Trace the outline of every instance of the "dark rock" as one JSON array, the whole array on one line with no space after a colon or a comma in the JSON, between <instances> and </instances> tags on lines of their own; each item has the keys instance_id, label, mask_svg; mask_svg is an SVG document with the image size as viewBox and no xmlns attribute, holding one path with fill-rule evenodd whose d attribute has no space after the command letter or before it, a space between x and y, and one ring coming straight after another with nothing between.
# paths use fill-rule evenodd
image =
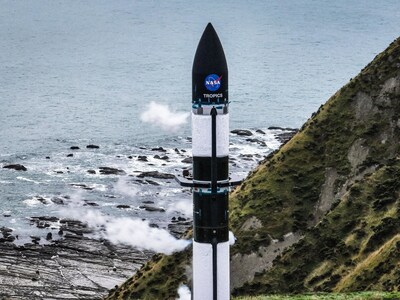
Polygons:
<instances>
[{"instance_id":1,"label":"dark rock","mask_svg":"<svg viewBox=\"0 0 400 300\"><path fill-rule=\"evenodd\" d=\"M90 144L85 147L88 149L99 149L100 147L98 145Z\"/></svg>"},{"instance_id":2,"label":"dark rock","mask_svg":"<svg viewBox=\"0 0 400 300\"><path fill-rule=\"evenodd\" d=\"M279 133L275 135L278 140L283 143L285 143L291 139L297 132L297 130L295 131L285 132Z\"/></svg>"},{"instance_id":3,"label":"dark rock","mask_svg":"<svg viewBox=\"0 0 400 300\"><path fill-rule=\"evenodd\" d=\"M55 197L51 198L51 201L56 204L59 205L64 205L65 203L64 204L64 199L58 197Z\"/></svg>"},{"instance_id":4,"label":"dark rock","mask_svg":"<svg viewBox=\"0 0 400 300\"><path fill-rule=\"evenodd\" d=\"M188 157L184 159L180 162L191 164L193 163L193 158L192 157Z\"/></svg>"},{"instance_id":5,"label":"dark rock","mask_svg":"<svg viewBox=\"0 0 400 300\"><path fill-rule=\"evenodd\" d=\"M6 165L2 167L8 169L13 169L17 171L27 171L27 168L24 166L20 164L9 164L11 165Z\"/></svg>"},{"instance_id":6,"label":"dark rock","mask_svg":"<svg viewBox=\"0 0 400 300\"><path fill-rule=\"evenodd\" d=\"M43 229L44 228L49 227L49 225L48 223L47 223L43 221L39 221L39 223L38 221L36 227L39 228ZM47 224L48 224L48 226L46 226Z\"/></svg>"},{"instance_id":7,"label":"dark rock","mask_svg":"<svg viewBox=\"0 0 400 300\"><path fill-rule=\"evenodd\" d=\"M239 155L243 160L252 161L253 159L253 155L251 154L241 154Z\"/></svg>"},{"instance_id":8,"label":"dark rock","mask_svg":"<svg viewBox=\"0 0 400 300\"><path fill-rule=\"evenodd\" d=\"M147 201L142 201L142 203L147 204L154 204L155 202L154 201L146 200Z\"/></svg>"},{"instance_id":9,"label":"dark rock","mask_svg":"<svg viewBox=\"0 0 400 300\"><path fill-rule=\"evenodd\" d=\"M96 171L94 170L87 170L87 173L92 174L96 174Z\"/></svg>"},{"instance_id":10,"label":"dark rock","mask_svg":"<svg viewBox=\"0 0 400 300\"><path fill-rule=\"evenodd\" d=\"M180 152L178 148L175 148L174 151L178 154L180 154Z\"/></svg>"},{"instance_id":11,"label":"dark rock","mask_svg":"<svg viewBox=\"0 0 400 300\"><path fill-rule=\"evenodd\" d=\"M57 175L58 174L64 174L64 172L62 171L55 171Z\"/></svg>"},{"instance_id":12,"label":"dark rock","mask_svg":"<svg viewBox=\"0 0 400 300\"><path fill-rule=\"evenodd\" d=\"M58 235L62 236L64 233L64 232L61 228L58 232Z\"/></svg>"},{"instance_id":13,"label":"dark rock","mask_svg":"<svg viewBox=\"0 0 400 300\"><path fill-rule=\"evenodd\" d=\"M46 240L48 240L48 241L52 240L52 233L50 232L48 232L46 236Z\"/></svg>"},{"instance_id":14,"label":"dark rock","mask_svg":"<svg viewBox=\"0 0 400 300\"><path fill-rule=\"evenodd\" d=\"M6 235L11 233L13 230L13 229L6 227L0 227L0 231L3 235L3 237L6 233Z\"/></svg>"},{"instance_id":15,"label":"dark rock","mask_svg":"<svg viewBox=\"0 0 400 300\"><path fill-rule=\"evenodd\" d=\"M182 175L185 177L191 176L190 175L190 174L189 170L185 169L182 171Z\"/></svg>"},{"instance_id":16,"label":"dark rock","mask_svg":"<svg viewBox=\"0 0 400 300\"><path fill-rule=\"evenodd\" d=\"M159 171L147 171L149 172L144 172L140 173L137 177L141 178L148 177L156 178L161 179L171 179L175 178L175 176L171 174L158 172Z\"/></svg>"},{"instance_id":17,"label":"dark rock","mask_svg":"<svg viewBox=\"0 0 400 300\"><path fill-rule=\"evenodd\" d=\"M67 157L73 157L73 154L68 154Z\"/></svg>"},{"instance_id":18,"label":"dark rock","mask_svg":"<svg viewBox=\"0 0 400 300\"><path fill-rule=\"evenodd\" d=\"M34 222L40 221L53 222L58 222L59 220L60 219L54 216L40 216L38 217L31 217L30 220Z\"/></svg>"},{"instance_id":19,"label":"dark rock","mask_svg":"<svg viewBox=\"0 0 400 300\"><path fill-rule=\"evenodd\" d=\"M69 230L73 227L78 228L86 228L88 227L87 223L85 223L81 221L73 219L65 218L67 219L61 219L59 222L62 224L66 224L64 225L68 227L67 228L63 228Z\"/></svg>"},{"instance_id":20,"label":"dark rock","mask_svg":"<svg viewBox=\"0 0 400 300\"><path fill-rule=\"evenodd\" d=\"M47 159L50 159L50 157L48 156L44 157Z\"/></svg>"},{"instance_id":21,"label":"dark rock","mask_svg":"<svg viewBox=\"0 0 400 300\"><path fill-rule=\"evenodd\" d=\"M131 207L128 205L117 205L116 207L120 209L127 209Z\"/></svg>"},{"instance_id":22,"label":"dark rock","mask_svg":"<svg viewBox=\"0 0 400 300\"><path fill-rule=\"evenodd\" d=\"M133 156L128 156L128 159L133 159Z\"/></svg>"},{"instance_id":23,"label":"dark rock","mask_svg":"<svg viewBox=\"0 0 400 300\"><path fill-rule=\"evenodd\" d=\"M146 180L147 183L155 186L159 186L160 184L154 181L147 179Z\"/></svg>"},{"instance_id":24,"label":"dark rock","mask_svg":"<svg viewBox=\"0 0 400 300\"><path fill-rule=\"evenodd\" d=\"M247 138L246 141L259 144L263 146L266 146L266 143L264 141L254 138Z\"/></svg>"},{"instance_id":25,"label":"dark rock","mask_svg":"<svg viewBox=\"0 0 400 300\"><path fill-rule=\"evenodd\" d=\"M34 244L38 244L39 240L40 242L40 237L35 236L31 236L31 239Z\"/></svg>"},{"instance_id":26,"label":"dark rock","mask_svg":"<svg viewBox=\"0 0 400 300\"><path fill-rule=\"evenodd\" d=\"M294 128L284 127L272 126L268 127L269 130L275 130L290 131L296 131L297 133L298 129Z\"/></svg>"},{"instance_id":27,"label":"dark rock","mask_svg":"<svg viewBox=\"0 0 400 300\"><path fill-rule=\"evenodd\" d=\"M11 217L11 214L3 214L3 217Z\"/></svg>"},{"instance_id":28,"label":"dark rock","mask_svg":"<svg viewBox=\"0 0 400 300\"><path fill-rule=\"evenodd\" d=\"M165 209L161 208L154 207L154 206L147 205L143 205L138 207L141 209L143 209L150 212L165 212Z\"/></svg>"},{"instance_id":29,"label":"dark rock","mask_svg":"<svg viewBox=\"0 0 400 300\"><path fill-rule=\"evenodd\" d=\"M168 150L166 150L162 147L155 147L157 148L153 148L150 150L155 151L165 152Z\"/></svg>"},{"instance_id":30,"label":"dark rock","mask_svg":"<svg viewBox=\"0 0 400 300\"><path fill-rule=\"evenodd\" d=\"M72 146L71 145L70 150L79 150L81 149L77 146Z\"/></svg>"},{"instance_id":31,"label":"dark rock","mask_svg":"<svg viewBox=\"0 0 400 300\"><path fill-rule=\"evenodd\" d=\"M48 200L42 197L38 196L37 195L36 200L37 200L43 204L48 204Z\"/></svg>"},{"instance_id":32,"label":"dark rock","mask_svg":"<svg viewBox=\"0 0 400 300\"><path fill-rule=\"evenodd\" d=\"M159 225L155 224L156 223L151 223L149 226L152 228L159 228Z\"/></svg>"},{"instance_id":33,"label":"dark rock","mask_svg":"<svg viewBox=\"0 0 400 300\"><path fill-rule=\"evenodd\" d=\"M99 206L97 203L85 200L85 204L82 206L90 206L95 207Z\"/></svg>"},{"instance_id":34,"label":"dark rock","mask_svg":"<svg viewBox=\"0 0 400 300\"><path fill-rule=\"evenodd\" d=\"M254 134L250 131L248 130L234 129L236 130L232 130L231 133L236 134L240 136L251 136Z\"/></svg>"},{"instance_id":35,"label":"dark rock","mask_svg":"<svg viewBox=\"0 0 400 300\"><path fill-rule=\"evenodd\" d=\"M163 160L167 160L170 158L168 156L164 156L160 157L159 155L155 155L154 158L157 159Z\"/></svg>"},{"instance_id":36,"label":"dark rock","mask_svg":"<svg viewBox=\"0 0 400 300\"><path fill-rule=\"evenodd\" d=\"M265 134L265 132L263 130L257 129L256 132L261 134Z\"/></svg>"},{"instance_id":37,"label":"dark rock","mask_svg":"<svg viewBox=\"0 0 400 300\"><path fill-rule=\"evenodd\" d=\"M119 169L108 167L100 167L99 169L100 174L105 175L122 175L126 174L125 171Z\"/></svg>"},{"instance_id":38,"label":"dark rock","mask_svg":"<svg viewBox=\"0 0 400 300\"><path fill-rule=\"evenodd\" d=\"M138 156L138 160L140 161L144 161L147 162L148 161L147 156Z\"/></svg>"}]
</instances>

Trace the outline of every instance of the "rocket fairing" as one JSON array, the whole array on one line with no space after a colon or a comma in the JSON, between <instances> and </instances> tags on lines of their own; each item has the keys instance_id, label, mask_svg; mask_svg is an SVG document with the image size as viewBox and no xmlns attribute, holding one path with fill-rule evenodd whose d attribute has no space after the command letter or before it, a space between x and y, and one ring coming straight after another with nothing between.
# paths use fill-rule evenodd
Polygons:
<instances>
[{"instance_id":1,"label":"rocket fairing","mask_svg":"<svg viewBox=\"0 0 400 300\"><path fill-rule=\"evenodd\" d=\"M229 210L229 187L240 182L231 180L229 176L229 112L228 89L228 70L225 55L220 40L210 22L206 28L199 42L194 60L192 72L192 127L193 181L177 180L184 186L191 186L193 190L193 284L192 292L194 300L226 300L230 299L229 238L228 222Z\"/></svg>"}]
</instances>

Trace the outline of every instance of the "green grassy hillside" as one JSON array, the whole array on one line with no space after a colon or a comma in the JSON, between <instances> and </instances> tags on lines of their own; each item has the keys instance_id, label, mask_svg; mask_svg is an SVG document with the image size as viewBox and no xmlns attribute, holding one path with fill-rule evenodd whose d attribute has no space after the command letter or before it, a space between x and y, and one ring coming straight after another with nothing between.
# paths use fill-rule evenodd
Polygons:
<instances>
[{"instance_id":1,"label":"green grassy hillside","mask_svg":"<svg viewBox=\"0 0 400 300\"><path fill-rule=\"evenodd\" d=\"M387 300L391 299L396 300L400 299L400 293L396 292L359 292L357 293L340 293L318 294L292 295L280 295L258 296L249 296L234 298L236 300Z\"/></svg>"},{"instance_id":2,"label":"green grassy hillside","mask_svg":"<svg viewBox=\"0 0 400 300\"><path fill-rule=\"evenodd\" d=\"M273 268L257 276L251 283L246 284L237 291L242 294L246 294L317 291L328 291L399 290L400 279L400 204L398 192L400 188L400 160L397 159L381 167L371 175L367 175L359 182L354 184L345 195L318 225L308 230L303 239L280 256L275 262Z\"/></svg>"},{"instance_id":3,"label":"green grassy hillside","mask_svg":"<svg viewBox=\"0 0 400 300\"><path fill-rule=\"evenodd\" d=\"M329 99L308 121L292 139L260 164L231 195L230 206L231 229L237 238L237 242L232 248L231 264L232 274L232 285L235 294L284 293L312 291L354 291L371 289L384 290L398 290L400 282L398 257L399 247L399 163L397 159L400 152L400 40L398 38L345 86ZM109 299L175 299L178 286L182 282L190 284L190 248L186 252L175 254L169 257L158 257L142 268L138 274L120 287L111 291Z\"/></svg>"}]
</instances>

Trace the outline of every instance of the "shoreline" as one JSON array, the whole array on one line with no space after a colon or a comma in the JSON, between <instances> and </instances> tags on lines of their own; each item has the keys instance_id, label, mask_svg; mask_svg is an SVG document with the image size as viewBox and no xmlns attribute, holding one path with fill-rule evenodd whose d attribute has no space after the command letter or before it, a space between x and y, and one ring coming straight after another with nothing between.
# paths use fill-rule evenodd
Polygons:
<instances>
[{"instance_id":1,"label":"shoreline","mask_svg":"<svg viewBox=\"0 0 400 300\"><path fill-rule=\"evenodd\" d=\"M18 246L11 242L0 243L0 291L0 299L78 299L101 299L108 294L109 290L129 278L147 261L156 253L147 250L141 251L129 246L113 244L106 240L87 236L90 230L85 223L74 220L67 220L63 228L63 237L59 240L54 240L47 244L40 245L34 242ZM171 234L178 236L189 226L188 222L176 221L169 225Z\"/></svg>"}]
</instances>

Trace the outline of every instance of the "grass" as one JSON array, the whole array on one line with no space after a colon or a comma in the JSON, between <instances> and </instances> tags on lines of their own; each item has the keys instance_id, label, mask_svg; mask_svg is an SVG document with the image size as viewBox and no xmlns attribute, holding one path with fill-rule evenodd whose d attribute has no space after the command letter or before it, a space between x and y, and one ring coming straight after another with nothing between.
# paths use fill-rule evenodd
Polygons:
<instances>
[{"instance_id":1,"label":"grass","mask_svg":"<svg viewBox=\"0 0 400 300\"><path fill-rule=\"evenodd\" d=\"M264 296L244 297L232 298L235 300L377 300L396 299L400 299L400 292L360 292L358 293L330 293L314 294L292 295L274 295Z\"/></svg>"}]
</instances>

